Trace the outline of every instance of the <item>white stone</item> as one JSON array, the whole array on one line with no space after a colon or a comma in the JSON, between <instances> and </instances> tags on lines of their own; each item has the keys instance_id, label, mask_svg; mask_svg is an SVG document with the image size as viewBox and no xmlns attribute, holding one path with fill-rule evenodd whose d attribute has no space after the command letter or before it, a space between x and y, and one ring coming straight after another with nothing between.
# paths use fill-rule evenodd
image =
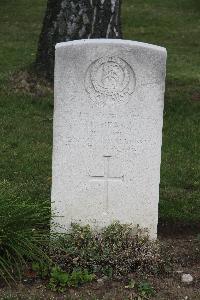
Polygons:
<instances>
[{"instance_id":1,"label":"white stone","mask_svg":"<svg viewBox=\"0 0 200 300\"><path fill-rule=\"evenodd\" d=\"M155 239L157 232L160 171L164 95L165 78L166 50L161 47L143 43L123 40L94 39L92 40L82 40L57 44L56 49L55 78L55 96L54 119L52 187L52 209L60 217L55 220L64 228L69 228L71 223L89 224L98 229L116 221L123 223L131 223L148 229L151 237Z\"/></svg>"},{"instance_id":2,"label":"white stone","mask_svg":"<svg viewBox=\"0 0 200 300\"><path fill-rule=\"evenodd\" d=\"M102 278L98 278L100 279L97 279L97 283L100 285L103 285L104 284L104 280Z\"/></svg>"},{"instance_id":3,"label":"white stone","mask_svg":"<svg viewBox=\"0 0 200 300\"><path fill-rule=\"evenodd\" d=\"M181 278L181 280L183 283L190 284L193 282L193 276L189 274L183 274Z\"/></svg>"}]
</instances>

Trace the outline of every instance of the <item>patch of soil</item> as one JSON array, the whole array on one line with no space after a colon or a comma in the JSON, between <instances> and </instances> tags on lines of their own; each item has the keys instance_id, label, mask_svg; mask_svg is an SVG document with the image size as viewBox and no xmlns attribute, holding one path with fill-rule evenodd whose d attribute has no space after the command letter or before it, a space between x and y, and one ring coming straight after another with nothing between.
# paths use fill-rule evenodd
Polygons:
<instances>
[{"instance_id":1,"label":"patch of soil","mask_svg":"<svg viewBox=\"0 0 200 300\"><path fill-rule=\"evenodd\" d=\"M111 280L104 278L99 281L84 285L78 288L72 288L68 289L63 294L50 291L47 286L47 281L43 280L43 281L30 276L21 283L16 286L11 288L5 287L0 289L0 299L39 300L39 299L82 300L135 300L143 299L164 300L200 300L200 241L194 236L176 237L174 236L170 238L160 238L166 251L166 256L170 256L173 262L172 269L169 269L168 273L157 276L133 273L126 277ZM132 287L127 287L132 279L136 282L147 281L152 285L155 291L155 296L147 297L140 298L134 286ZM185 284L181 282L181 277L183 273L191 274L195 280L190 284ZM13 296L16 298L5 298L5 296Z\"/></svg>"},{"instance_id":2,"label":"patch of soil","mask_svg":"<svg viewBox=\"0 0 200 300\"><path fill-rule=\"evenodd\" d=\"M11 85L11 86L16 92L27 93L35 97L43 97L53 92L53 88L51 84L46 80L43 78L38 77L35 73L28 70L20 70L22 71L18 71L11 75L10 79Z\"/></svg>"},{"instance_id":3,"label":"patch of soil","mask_svg":"<svg viewBox=\"0 0 200 300\"><path fill-rule=\"evenodd\" d=\"M200 222L193 223L195 222L190 223L174 221L174 222L171 220L164 220L160 219L158 225L158 235L161 237L170 237L175 236L173 237L181 236L185 237L187 235L192 235L200 233Z\"/></svg>"}]
</instances>

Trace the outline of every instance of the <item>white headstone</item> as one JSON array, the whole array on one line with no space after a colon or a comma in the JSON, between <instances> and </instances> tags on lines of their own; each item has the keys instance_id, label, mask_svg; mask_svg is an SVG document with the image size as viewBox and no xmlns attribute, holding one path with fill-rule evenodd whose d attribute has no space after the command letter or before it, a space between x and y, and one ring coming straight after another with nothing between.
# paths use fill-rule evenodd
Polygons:
<instances>
[{"instance_id":1,"label":"white headstone","mask_svg":"<svg viewBox=\"0 0 200 300\"><path fill-rule=\"evenodd\" d=\"M56 48L54 125L53 148L52 208L59 217L55 220L66 229L70 227L71 222L77 222L81 224L89 224L99 229L117 220L123 223L131 223L148 229L151 237L155 239L157 231L160 171L165 78L166 50L161 47L143 43L123 40L94 39L92 40L82 40L57 44Z\"/></svg>"}]
</instances>

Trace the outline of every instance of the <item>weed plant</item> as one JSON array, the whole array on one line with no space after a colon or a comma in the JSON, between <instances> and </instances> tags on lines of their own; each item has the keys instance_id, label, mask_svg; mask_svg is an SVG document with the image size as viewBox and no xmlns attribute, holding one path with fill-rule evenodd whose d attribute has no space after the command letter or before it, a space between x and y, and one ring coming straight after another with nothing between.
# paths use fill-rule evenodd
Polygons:
<instances>
[{"instance_id":1,"label":"weed plant","mask_svg":"<svg viewBox=\"0 0 200 300\"><path fill-rule=\"evenodd\" d=\"M79 270L77 269L75 270L70 274L63 271L58 267L53 267L50 276L49 288L54 291L64 292L66 289L66 287L77 287L81 284L90 282L94 280L95 279L95 275L93 274L89 274L87 270Z\"/></svg>"},{"instance_id":2,"label":"weed plant","mask_svg":"<svg viewBox=\"0 0 200 300\"><path fill-rule=\"evenodd\" d=\"M75 268L86 269L91 273L99 275L105 275L111 277L125 275L134 271L149 272L159 272L163 267L163 260L160 252L160 248L158 242L150 240L147 234L146 234L139 229L135 228L130 225L124 225L117 222L107 227L100 232L92 231L89 225L82 227L76 224L73 224L70 232L59 236L57 243L54 247L52 260L67 272L72 272Z\"/></svg>"},{"instance_id":3,"label":"weed plant","mask_svg":"<svg viewBox=\"0 0 200 300\"><path fill-rule=\"evenodd\" d=\"M45 249L48 245L48 238L47 229L44 224L48 224L49 218L49 210L48 206L46 207L44 203L40 204L32 203L29 201L22 201L16 197L11 197L5 200L4 193L5 183L0 186L1 191L0 202L0 278L2 278L8 282L10 279L15 280L15 278L21 278L24 267L30 261L48 262L49 260L46 249Z\"/></svg>"}]
</instances>

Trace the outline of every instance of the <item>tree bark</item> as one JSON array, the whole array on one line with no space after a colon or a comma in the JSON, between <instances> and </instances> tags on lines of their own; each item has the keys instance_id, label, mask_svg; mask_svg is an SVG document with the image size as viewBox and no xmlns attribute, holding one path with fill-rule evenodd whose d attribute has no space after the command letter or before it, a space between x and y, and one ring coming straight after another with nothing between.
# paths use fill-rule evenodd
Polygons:
<instances>
[{"instance_id":1,"label":"tree bark","mask_svg":"<svg viewBox=\"0 0 200 300\"><path fill-rule=\"evenodd\" d=\"M121 7L121 0L48 0L47 7L39 40L35 66L38 73L53 82L55 47L56 43L69 41L71 40L95 38L122 38L120 17Z\"/></svg>"}]
</instances>

